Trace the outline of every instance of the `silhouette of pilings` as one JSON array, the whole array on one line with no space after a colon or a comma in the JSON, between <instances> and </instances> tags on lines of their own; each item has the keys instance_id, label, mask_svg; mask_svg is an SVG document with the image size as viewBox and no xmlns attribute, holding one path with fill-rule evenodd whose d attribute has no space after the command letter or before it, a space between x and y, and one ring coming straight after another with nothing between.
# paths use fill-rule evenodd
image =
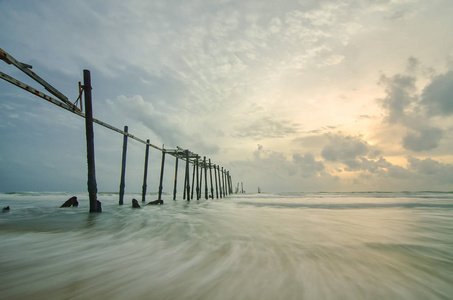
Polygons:
<instances>
[{"instance_id":1,"label":"silhouette of pilings","mask_svg":"<svg viewBox=\"0 0 453 300\"><path fill-rule=\"evenodd\" d=\"M95 158L93 122L108 129L123 135L123 146L120 183L119 200L120 205L124 203L124 194L126 174L127 143L129 138L146 145L142 191L142 200L144 203L146 197L149 153L149 147L153 148L162 152L162 156L158 192L159 201L161 200L163 189L163 179L165 164L165 155L168 154L176 158L175 167L175 176L173 194L173 199L176 200L177 184L178 160L186 161L183 198L189 201L193 199L195 175L196 173L196 184L197 200L201 199L202 177L204 169L204 178L205 198L208 199L208 190L207 171L209 167L210 177L211 195L214 199L212 172L213 168L216 190L216 198L221 198L226 196L229 190L231 194L231 178L228 172L222 168L217 164L211 164L211 159L207 161L205 156L201 161L199 155L178 146L177 149L167 149L161 148L151 143L149 139L145 141L133 135L128 132L128 126L124 126L124 130L121 130L109 124L94 118L92 109L91 80L90 70L83 70L83 85L79 84L79 96L75 103L71 103L68 98L32 71L32 66L18 61L10 55L0 48L0 59L4 61L8 64L12 64L40 84L56 98L48 95L0 71L0 78L25 90L57 106L73 113L85 119L86 130L87 150L88 179L87 183L90 202L90 212L101 212L101 207L100 203L97 199L97 188L95 172ZM190 164L193 164L192 188L190 184ZM84 95L85 101L85 112L82 111L82 94ZM80 109L76 104L80 99Z\"/></svg>"}]
</instances>

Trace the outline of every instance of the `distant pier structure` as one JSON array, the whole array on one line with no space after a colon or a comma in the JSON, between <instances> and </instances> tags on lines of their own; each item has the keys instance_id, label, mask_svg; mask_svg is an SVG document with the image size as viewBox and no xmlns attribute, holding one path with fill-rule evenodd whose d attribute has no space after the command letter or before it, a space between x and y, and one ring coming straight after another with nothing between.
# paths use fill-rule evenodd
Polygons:
<instances>
[{"instance_id":1,"label":"distant pier structure","mask_svg":"<svg viewBox=\"0 0 453 300\"><path fill-rule=\"evenodd\" d=\"M97 189L95 165L94 131L93 124L95 123L122 135L123 139L123 145L121 167L119 197L119 205L123 205L126 173L127 147L129 137L145 145L145 153L142 192L142 202L146 201L149 149L152 148L161 152L161 162L157 201L162 199L164 184L165 159L168 154L175 158L175 164L173 190L173 200L176 200L178 176L178 165L180 161L184 164L184 178L183 199L189 201L194 198L194 190L196 199L223 198L233 193L232 178L229 171L217 164L211 162L210 158L203 157L189 150L178 146L173 149L166 149L152 144L149 139L145 140L130 134L128 126L124 126L123 130L117 128L93 117L91 89L92 91L90 70L83 70L83 85L79 81L79 98L73 103L64 95L31 70L32 66L18 61L0 47L0 59L7 63L13 65L44 87L52 96L46 94L0 71L0 78L29 92L45 100L85 119L88 181L87 182L90 206L90 212L101 212L101 204L97 199ZM192 164L192 181L190 168ZM84 99L82 106L82 95Z\"/></svg>"}]
</instances>

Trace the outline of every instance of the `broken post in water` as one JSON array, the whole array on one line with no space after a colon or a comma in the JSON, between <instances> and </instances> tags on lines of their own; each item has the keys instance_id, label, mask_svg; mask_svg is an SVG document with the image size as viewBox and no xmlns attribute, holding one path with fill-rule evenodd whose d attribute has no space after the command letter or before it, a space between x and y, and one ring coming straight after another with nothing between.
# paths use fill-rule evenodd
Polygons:
<instances>
[{"instance_id":1,"label":"broken post in water","mask_svg":"<svg viewBox=\"0 0 453 300\"><path fill-rule=\"evenodd\" d=\"M101 212L100 202L97 201L97 186L95 172L95 160L94 141L93 118L92 108L91 81L90 70L83 70L84 82L84 86L83 86L85 101L85 113L86 135L87 158L88 172L88 179L87 181L89 197L90 208L90 212Z\"/></svg>"}]
</instances>

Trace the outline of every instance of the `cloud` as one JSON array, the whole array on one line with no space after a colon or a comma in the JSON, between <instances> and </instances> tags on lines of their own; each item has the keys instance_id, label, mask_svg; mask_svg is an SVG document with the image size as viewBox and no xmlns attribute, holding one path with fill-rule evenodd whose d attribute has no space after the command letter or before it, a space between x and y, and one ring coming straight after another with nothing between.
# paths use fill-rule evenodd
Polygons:
<instances>
[{"instance_id":1,"label":"cloud","mask_svg":"<svg viewBox=\"0 0 453 300\"><path fill-rule=\"evenodd\" d=\"M201 155L214 154L219 151L219 147L205 140L203 136L195 132L188 130L184 125L184 121L179 117L164 111L159 111L153 106L151 102L146 100L140 95L135 95L131 97L120 95L114 100L106 100L110 110L116 118L121 117L123 122L128 122L129 126L129 132L144 140L146 139L146 136L139 136L139 134L150 134L147 132L134 133L134 129L139 128L140 124L161 139L159 141L172 148L178 146L197 152ZM150 142L155 144L155 141Z\"/></svg>"},{"instance_id":2,"label":"cloud","mask_svg":"<svg viewBox=\"0 0 453 300\"><path fill-rule=\"evenodd\" d=\"M405 149L411 150L417 152L429 150L436 148L443 136L443 132L441 129L429 126L421 128L417 131L412 131L407 134L403 139L403 145Z\"/></svg>"},{"instance_id":3,"label":"cloud","mask_svg":"<svg viewBox=\"0 0 453 300\"><path fill-rule=\"evenodd\" d=\"M427 85L423 88L422 93L418 92L416 84L417 78L414 76L399 74L389 77L382 75L380 79L380 84L385 86L386 98L379 99L386 114L385 120L392 126L399 126L406 129L406 134L401 138L402 146L404 149L416 152L431 150L437 148L444 137L445 130L437 126L433 117L445 117L453 114L453 71L433 77ZM419 60L413 57L409 57L407 64L408 64L407 70L412 73L416 72L420 65Z\"/></svg>"},{"instance_id":4,"label":"cloud","mask_svg":"<svg viewBox=\"0 0 453 300\"><path fill-rule=\"evenodd\" d=\"M307 153L303 155L297 154L293 154L292 158L294 162L299 168L301 176L306 178L307 177L315 176L319 174L321 174L321 172L325 170L325 167L322 161L316 161L314 156L310 153Z\"/></svg>"},{"instance_id":5,"label":"cloud","mask_svg":"<svg viewBox=\"0 0 453 300\"><path fill-rule=\"evenodd\" d=\"M385 86L385 91L388 95L383 99L379 99L383 107L387 112L388 120L391 124L402 122L405 122L408 111L412 104L417 102L417 96L414 94L416 90L415 83L417 78L410 76L398 74L390 78L384 75L382 75L379 81L380 84Z\"/></svg>"},{"instance_id":6,"label":"cloud","mask_svg":"<svg viewBox=\"0 0 453 300\"><path fill-rule=\"evenodd\" d=\"M339 161L351 161L356 159L359 157L366 156L370 151L370 147L367 142L359 137L346 136L338 135L329 136L329 144L324 147L321 152L322 157L328 161L336 162Z\"/></svg>"},{"instance_id":7,"label":"cloud","mask_svg":"<svg viewBox=\"0 0 453 300\"><path fill-rule=\"evenodd\" d=\"M329 174L326 170L323 162L315 159L312 153L299 154L301 153L294 153L289 157L282 152L267 150L263 145L258 144L256 149L253 153L253 159L249 160L231 162L233 168L240 178L242 173L248 173L248 184L262 187L265 190L284 191L323 190L328 189L328 185L336 185L338 178Z\"/></svg>"},{"instance_id":8,"label":"cloud","mask_svg":"<svg viewBox=\"0 0 453 300\"><path fill-rule=\"evenodd\" d=\"M430 84L425 87L422 93L422 103L426 108L429 116L449 116L453 114L453 70L448 72L437 76L433 78Z\"/></svg>"},{"instance_id":9,"label":"cloud","mask_svg":"<svg viewBox=\"0 0 453 300\"><path fill-rule=\"evenodd\" d=\"M267 138L281 138L289 136L298 133L298 124L287 120L277 119L270 116L265 115L263 116L255 117L251 116L252 120L243 120L241 121L243 124L236 126L234 136L246 138L252 138L257 140Z\"/></svg>"},{"instance_id":10,"label":"cloud","mask_svg":"<svg viewBox=\"0 0 453 300\"><path fill-rule=\"evenodd\" d=\"M431 181L428 183L434 183L435 185L452 183L453 179L453 165L449 164L444 164L430 158L424 159L420 159L413 157L408 157L409 166L408 169L417 174L422 176Z\"/></svg>"}]
</instances>

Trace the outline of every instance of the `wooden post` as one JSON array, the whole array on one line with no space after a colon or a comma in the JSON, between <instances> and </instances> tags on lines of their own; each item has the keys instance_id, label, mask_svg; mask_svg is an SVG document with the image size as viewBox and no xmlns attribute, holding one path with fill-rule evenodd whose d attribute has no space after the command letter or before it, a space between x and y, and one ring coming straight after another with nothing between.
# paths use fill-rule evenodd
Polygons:
<instances>
[{"instance_id":1,"label":"wooden post","mask_svg":"<svg viewBox=\"0 0 453 300\"><path fill-rule=\"evenodd\" d=\"M230 188L230 194L234 193L233 192L233 189L232 178L230 174L229 173L228 171L229 186Z\"/></svg>"},{"instance_id":2,"label":"wooden post","mask_svg":"<svg viewBox=\"0 0 453 300\"><path fill-rule=\"evenodd\" d=\"M226 171L226 180L227 190L227 194L230 195L231 193L231 191L229 181L229 171Z\"/></svg>"},{"instance_id":3,"label":"wooden post","mask_svg":"<svg viewBox=\"0 0 453 300\"><path fill-rule=\"evenodd\" d=\"M219 190L220 198L223 198L222 193L222 188L221 179L220 170L220 166L217 166L218 170L216 171L218 171L219 185Z\"/></svg>"},{"instance_id":4,"label":"wooden post","mask_svg":"<svg viewBox=\"0 0 453 300\"><path fill-rule=\"evenodd\" d=\"M216 199L220 198L219 197L218 189L217 174L217 170L216 165L213 166L214 170L215 179L216 195Z\"/></svg>"},{"instance_id":5,"label":"wooden post","mask_svg":"<svg viewBox=\"0 0 453 300\"><path fill-rule=\"evenodd\" d=\"M124 126L124 132L127 133L123 135L123 145L122 160L121 177L120 182L119 201L119 205L123 205L124 192L125 184L125 176L126 166L127 146L127 141L128 135L127 137L128 130L128 126Z\"/></svg>"},{"instance_id":6,"label":"wooden post","mask_svg":"<svg viewBox=\"0 0 453 300\"><path fill-rule=\"evenodd\" d=\"M178 165L178 157L176 157L175 168L175 172L174 187L173 196L173 200L176 200L177 185L177 181Z\"/></svg>"},{"instance_id":7,"label":"wooden post","mask_svg":"<svg viewBox=\"0 0 453 300\"><path fill-rule=\"evenodd\" d=\"M199 198L200 193L199 195L200 190L199 183L199 173L198 160L198 156L197 154L196 161L196 186L197 200L199 200L200 196Z\"/></svg>"},{"instance_id":8,"label":"wooden post","mask_svg":"<svg viewBox=\"0 0 453 300\"><path fill-rule=\"evenodd\" d=\"M164 169L165 159L165 155L166 153L164 149L162 151L162 156L161 169L160 176L159 187L158 196L158 200L162 200L161 196L162 198L163 184Z\"/></svg>"},{"instance_id":9,"label":"wooden post","mask_svg":"<svg viewBox=\"0 0 453 300\"><path fill-rule=\"evenodd\" d=\"M93 120L91 86L91 78L89 70L83 70L84 84L85 110L86 139L87 155L87 163L88 175L87 184L89 196L90 208L90 212L101 212L101 206L99 201L97 201L97 186L95 172L95 160L94 139Z\"/></svg>"},{"instance_id":10,"label":"wooden post","mask_svg":"<svg viewBox=\"0 0 453 300\"><path fill-rule=\"evenodd\" d=\"M210 178L211 194L212 199L214 199L213 181L212 178L212 172L211 159L209 159L209 164Z\"/></svg>"},{"instance_id":11,"label":"wooden post","mask_svg":"<svg viewBox=\"0 0 453 300\"><path fill-rule=\"evenodd\" d=\"M196 165L194 163L193 165L193 171L192 182L192 186L191 197L189 198L193 199L194 189L195 191L194 187L195 173L195 169Z\"/></svg>"},{"instance_id":12,"label":"wooden post","mask_svg":"<svg viewBox=\"0 0 453 300\"><path fill-rule=\"evenodd\" d=\"M224 170L222 166L221 176L222 174L222 187L224 199L226 197L225 186L224 174Z\"/></svg>"},{"instance_id":13,"label":"wooden post","mask_svg":"<svg viewBox=\"0 0 453 300\"><path fill-rule=\"evenodd\" d=\"M184 185L183 190L183 199L186 199L186 190L188 182L188 175L187 177L188 173L187 166L187 162L186 160L185 173Z\"/></svg>"},{"instance_id":14,"label":"wooden post","mask_svg":"<svg viewBox=\"0 0 453 300\"><path fill-rule=\"evenodd\" d=\"M190 151L186 150L186 184L185 189L187 189L187 201L190 201L190 182L189 171L190 173L189 164L189 152Z\"/></svg>"},{"instance_id":15,"label":"wooden post","mask_svg":"<svg viewBox=\"0 0 453 300\"><path fill-rule=\"evenodd\" d=\"M204 169L205 185L205 199L208 199L208 193L207 176L207 169L206 158L204 155Z\"/></svg>"},{"instance_id":16,"label":"wooden post","mask_svg":"<svg viewBox=\"0 0 453 300\"><path fill-rule=\"evenodd\" d=\"M142 190L142 202L145 202L147 187L147 175L148 169L149 151L149 146L150 140L148 139L147 141L145 153L144 172Z\"/></svg>"},{"instance_id":17,"label":"wooden post","mask_svg":"<svg viewBox=\"0 0 453 300\"><path fill-rule=\"evenodd\" d=\"M199 189L199 195L198 199L201 199L202 194L203 178L203 167L201 164L200 168Z\"/></svg>"}]
</instances>

